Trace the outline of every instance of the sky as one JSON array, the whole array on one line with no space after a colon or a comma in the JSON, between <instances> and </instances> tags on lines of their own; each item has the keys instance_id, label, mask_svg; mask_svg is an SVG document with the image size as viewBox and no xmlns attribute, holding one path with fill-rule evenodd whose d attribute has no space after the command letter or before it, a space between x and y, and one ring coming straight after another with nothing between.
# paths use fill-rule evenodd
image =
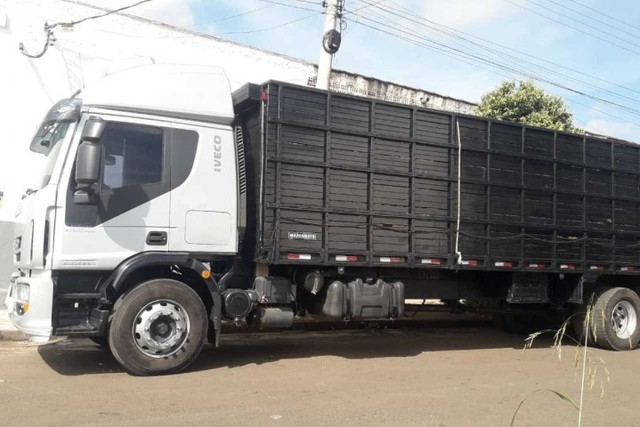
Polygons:
<instances>
[{"instance_id":1,"label":"sky","mask_svg":"<svg viewBox=\"0 0 640 427\"><path fill-rule=\"evenodd\" d=\"M507 79L535 79L547 92L561 96L574 113L574 124L589 131L640 143L640 2L628 0L434 0L343 0L342 43L333 63L335 68L365 75L473 102L479 102L482 96ZM151 0L125 11L131 14L231 40L313 62L318 61L325 17L320 0ZM112 9L135 3L140 0L76 0ZM22 168L20 161L9 160L0 152L0 165L5 165L5 176L13 177L12 168ZM0 215L14 212L5 199L5 209L0 209ZM7 192L9 184L0 179L0 191ZM83 26L90 28L92 21L87 21ZM28 71L15 69L14 74ZM18 56L12 44L11 52Z\"/></svg>"},{"instance_id":2,"label":"sky","mask_svg":"<svg viewBox=\"0 0 640 427\"><path fill-rule=\"evenodd\" d=\"M640 142L640 28L640 3L629 0L448 0L345 0L344 28L341 47L335 58L334 67L475 102L506 79L534 79L549 92L563 97L575 115L575 124L593 132ZM152 0L127 12L314 62L318 60L324 19L320 0ZM89 0L93 3L109 7L131 4L134 0Z\"/></svg>"}]
</instances>

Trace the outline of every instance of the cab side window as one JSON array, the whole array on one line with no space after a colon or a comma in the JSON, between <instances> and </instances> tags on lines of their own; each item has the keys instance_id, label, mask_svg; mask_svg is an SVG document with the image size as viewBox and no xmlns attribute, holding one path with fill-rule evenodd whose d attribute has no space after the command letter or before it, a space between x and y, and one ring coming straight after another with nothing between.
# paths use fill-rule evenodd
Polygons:
<instances>
[{"instance_id":1,"label":"cab side window","mask_svg":"<svg viewBox=\"0 0 640 427\"><path fill-rule=\"evenodd\" d=\"M164 153L163 128L124 123L111 122L106 125L102 140L104 150L104 166L102 180L102 188L115 190L121 188L148 184L161 183L163 179L163 161Z\"/></svg>"}]
</instances>

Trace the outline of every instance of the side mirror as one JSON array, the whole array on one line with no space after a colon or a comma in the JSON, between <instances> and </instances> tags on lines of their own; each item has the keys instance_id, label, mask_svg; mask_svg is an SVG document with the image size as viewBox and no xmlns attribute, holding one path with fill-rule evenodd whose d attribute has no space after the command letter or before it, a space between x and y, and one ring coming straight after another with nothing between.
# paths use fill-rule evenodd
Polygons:
<instances>
[{"instance_id":1,"label":"side mirror","mask_svg":"<svg viewBox=\"0 0 640 427\"><path fill-rule=\"evenodd\" d=\"M76 157L75 178L78 188L74 195L74 203L81 204L88 204L95 203L94 196L90 187L97 182L99 177L101 156L102 156L102 147L99 143L105 128L106 123L103 119L95 117L90 117L86 122L83 129L81 137L81 144L79 145Z\"/></svg>"},{"instance_id":2,"label":"side mirror","mask_svg":"<svg viewBox=\"0 0 640 427\"><path fill-rule=\"evenodd\" d=\"M75 174L75 180L79 187L89 187L96 183L99 177L99 173L102 147L98 144L90 142L84 142L79 145L76 159Z\"/></svg>"},{"instance_id":3,"label":"side mirror","mask_svg":"<svg viewBox=\"0 0 640 427\"><path fill-rule=\"evenodd\" d=\"M103 133L106 126L106 122L101 118L92 116L86 121L83 129L81 138L83 142L90 142L97 143L101 138Z\"/></svg>"}]
</instances>

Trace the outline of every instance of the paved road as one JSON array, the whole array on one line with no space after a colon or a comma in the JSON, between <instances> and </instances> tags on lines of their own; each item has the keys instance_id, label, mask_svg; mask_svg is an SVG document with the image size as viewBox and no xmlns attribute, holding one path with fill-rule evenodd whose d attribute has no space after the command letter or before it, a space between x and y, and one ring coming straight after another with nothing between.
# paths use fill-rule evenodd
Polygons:
<instances>
[{"instance_id":1,"label":"paved road","mask_svg":"<svg viewBox=\"0 0 640 427\"><path fill-rule=\"evenodd\" d=\"M552 388L574 396L579 396L579 385L574 376L574 346L564 346L562 362L552 355L547 339L523 355L521 338L502 333L482 323L470 324L436 324L432 329L281 333L257 336L226 336L221 349L207 347L190 372L165 377L139 378L124 374L108 352L87 341L65 342L37 348L23 344L0 342L0 419L5 426L205 425L304 426L365 426L378 425L401 426L507 426L518 403L536 389ZM599 390L587 393L584 426L608 425L625 426L640 425L639 352L615 353L595 350L592 355L607 362L611 380L601 402ZM516 426L576 426L577 413L550 393L533 394L522 407Z\"/></svg>"}]
</instances>

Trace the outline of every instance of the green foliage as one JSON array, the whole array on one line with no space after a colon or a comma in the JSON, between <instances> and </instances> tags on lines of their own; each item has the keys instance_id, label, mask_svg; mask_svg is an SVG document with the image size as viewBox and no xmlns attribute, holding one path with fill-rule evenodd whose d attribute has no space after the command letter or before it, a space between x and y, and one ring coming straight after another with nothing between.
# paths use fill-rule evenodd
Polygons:
<instances>
[{"instance_id":1,"label":"green foliage","mask_svg":"<svg viewBox=\"0 0 640 427\"><path fill-rule=\"evenodd\" d=\"M499 87L483 96L481 102L476 111L478 115L491 118L564 131L577 132L582 131L573 126L573 115L561 97L547 94L542 88L537 87L533 81L529 80L518 83L514 81L505 81Z\"/></svg>"}]
</instances>

